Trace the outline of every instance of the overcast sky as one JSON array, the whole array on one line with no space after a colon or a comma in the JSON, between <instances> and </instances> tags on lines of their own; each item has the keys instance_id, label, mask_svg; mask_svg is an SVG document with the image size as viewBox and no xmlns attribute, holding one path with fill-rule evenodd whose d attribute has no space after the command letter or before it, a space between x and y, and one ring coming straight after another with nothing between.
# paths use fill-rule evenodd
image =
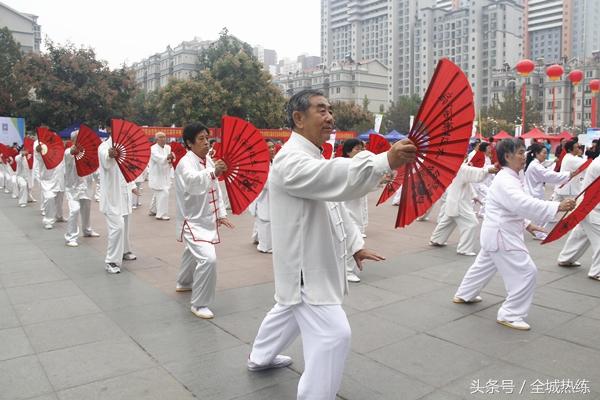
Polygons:
<instances>
[{"instance_id":1,"label":"overcast sky","mask_svg":"<svg viewBox=\"0 0 600 400\"><path fill-rule=\"evenodd\" d=\"M204 40L215 39L223 27L227 27L230 33L254 46L259 45L276 50L279 58L286 57L294 59L301 54L320 55L320 0L187 0L142 1L118 0L0 0L18 11L37 15L41 26L43 39L47 36L55 42L62 43L69 41L78 46L88 46L95 49L98 58L108 61L111 67L116 67L124 62L129 65L165 49L167 45L174 46L185 40L190 40L197 36Z\"/></svg>"}]
</instances>

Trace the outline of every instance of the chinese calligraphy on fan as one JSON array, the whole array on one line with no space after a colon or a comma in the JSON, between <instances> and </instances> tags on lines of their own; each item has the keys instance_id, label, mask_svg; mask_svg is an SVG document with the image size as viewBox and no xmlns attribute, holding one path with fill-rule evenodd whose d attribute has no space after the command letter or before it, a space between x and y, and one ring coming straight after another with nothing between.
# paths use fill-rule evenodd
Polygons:
<instances>
[{"instance_id":1,"label":"chinese calligraphy on fan","mask_svg":"<svg viewBox=\"0 0 600 400\"><path fill-rule=\"evenodd\" d=\"M496 379L481 380L477 379L471 381L470 388L470 394L513 394L517 395L532 394L589 394L591 391L589 379L537 379L529 381L528 380Z\"/></svg>"}]
</instances>

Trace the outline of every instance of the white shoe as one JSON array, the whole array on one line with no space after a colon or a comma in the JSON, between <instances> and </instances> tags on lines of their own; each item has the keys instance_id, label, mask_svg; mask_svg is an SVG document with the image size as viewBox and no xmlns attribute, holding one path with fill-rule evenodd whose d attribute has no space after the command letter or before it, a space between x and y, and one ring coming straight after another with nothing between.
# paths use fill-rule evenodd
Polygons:
<instances>
[{"instance_id":1,"label":"white shoe","mask_svg":"<svg viewBox=\"0 0 600 400\"><path fill-rule=\"evenodd\" d=\"M28 206L26 205L28 204L19 204L19 207L23 208Z\"/></svg>"},{"instance_id":2,"label":"white shoe","mask_svg":"<svg viewBox=\"0 0 600 400\"><path fill-rule=\"evenodd\" d=\"M577 261L572 261L574 262L559 262L558 265L562 267L577 267L581 266L581 263Z\"/></svg>"},{"instance_id":3,"label":"white shoe","mask_svg":"<svg viewBox=\"0 0 600 400\"><path fill-rule=\"evenodd\" d=\"M265 365L259 365L253 362L248 358L247 365L248 370L253 372L276 368L281 368L286 367L292 364L293 362L292 358L288 356L282 355L277 355L269 364Z\"/></svg>"},{"instance_id":4,"label":"white shoe","mask_svg":"<svg viewBox=\"0 0 600 400\"><path fill-rule=\"evenodd\" d=\"M262 250L257 247L257 249L260 253L271 254L273 253L272 249L266 250Z\"/></svg>"},{"instance_id":5,"label":"white shoe","mask_svg":"<svg viewBox=\"0 0 600 400\"><path fill-rule=\"evenodd\" d=\"M130 252L126 252L128 253L124 253L123 258L123 260L129 261L136 260L137 258L137 257L134 253Z\"/></svg>"},{"instance_id":6,"label":"white shoe","mask_svg":"<svg viewBox=\"0 0 600 400\"><path fill-rule=\"evenodd\" d=\"M176 292L185 292L193 290L191 286L185 286L178 283L176 285Z\"/></svg>"},{"instance_id":7,"label":"white shoe","mask_svg":"<svg viewBox=\"0 0 600 400\"><path fill-rule=\"evenodd\" d=\"M133 205L132 208L134 210L138 208L137 206Z\"/></svg>"},{"instance_id":8,"label":"white shoe","mask_svg":"<svg viewBox=\"0 0 600 400\"><path fill-rule=\"evenodd\" d=\"M520 320L521 321L511 321L497 320L497 323L508 327L513 329L520 330L530 330L530 325L524 321Z\"/></svg>"},{"instance_id":9,"label":"white shoe","mask_svg":"<svg viewBox=\"0 0 600 400\"><path fill-rule=\"evenodd\" d=\"M92 230L93 231L87 232L89 233L84 233L83 237L101 237L99 236L101 235L96 232Z\"/></svg>"},{"instance_id":10,"label":"white shoe","mask_svg":"<svg viewBox=\"0 0 600 400\"><path fill-rule=\"evenodd\" d=\"M207 307L197 307L192 305L191 308L191 312L198 317L204 319L212 319L214 316L213 312Z\"/></svg>"},{"instance_id":11,"label":"white shoe","mask_svg":"<svg viewBox=\"0 0 600 400\"><path fill-rule=\"evenodd\" d=\"M362 238L367 238L367 235L363 233L361 233Z\"/></svg>"},{"instance_id":12,"label":"white shoe","mask_svg":"<svg viewBox=\"0 0 600 400\"><path fill-rule=\"evenodd\" d=\"M352 273L347 273L346 275L348 283L349 282L357 283L361 281L361 280L356 274Z\"/></svg>"},{"instance_id":13,"label":"white shoe","mask_svg":"<svg viewBox=\"0 0 600 400\"><path fill-rule=\"evenodd\" d=\"M166 216L162 216L164 217L156 217L156 221L157 220L169 221L170 219L170 217Z\"/></svg>"},{"instance_id":14,"label":"white shoe","mask_svg":"<svg viewBox=\"0 0 600 400\"><path fill-rule=\"evenodd\" d=\"M424 222L429 220L429 217L419 217L415 219L417 220L415 221Z\"/></svg>"},{"instance_id":15,"label":"white shoe","mask_svg":"<svg viewBox=\"0 0 600 400\"><path fill-rule=\"evenodd\" d=\"M46 215L45 211L41 211L41 215L44 216Z\"/></svg>"},{"instance_id":16,"label":"white shoe","mask_svg":"<svg viewBox=\"0 0 600 400\"><path fill-rule=\"evenodd\" d=\"M470 252L457 252L458 255L469 256L476 256L477 254L478 253Z\"/></svg>"},{"instance_id":17,"label":"white shoe","mask_svg":"<svg viewBox=\"0 0 600 400\"><path fill-rule=\"evenodd\" d=\"M113 263L108 263L107 265L106 263L105 269L108 273L113 274L117 274L121 272L120 268L117 264Z\"/></svg>"},{"instance_id":18,"label":"white shoe","mask_svg":"<svg viewBox=\"0 0 600 400\"><path fill-rule=\"evenodd\" d=\"M78 247L78 243L75 241L68 241L67 243L66 241L66 246L71 247Z\"/></svg>"},{"instance_id":19,"label":"white shoe","mask_svg":"<svg viewBox=\"0 0 600 400\"><path fill-rule=\"evenodd\" d=\"M444 243L442 244L431 241L429 242L429 246L436 247L443 247L447 245L447 243Z\"/></svg>"},{"instance_id":20,"label":"white shoe","mask_svg":"<svg viewBox=\"0 0 600 400\"><path fill-rule=\"evenodd\" d=\"M461 298L455 296L452 301L457 304L465 304L478 303L482 301L482 297L481 296L477 296L471 300L468 300L468 301Z\"/></svg>"},{"instance_id":21,"label":"white shoe","mask_svg":"<svg viewBox=\"0 0 600 400\"><path fill-rule=\"evenodd\" d=\"M49 224L45 224L43 227L48 230L53 229L53 225Z\"/></svg>"}]
</instances>

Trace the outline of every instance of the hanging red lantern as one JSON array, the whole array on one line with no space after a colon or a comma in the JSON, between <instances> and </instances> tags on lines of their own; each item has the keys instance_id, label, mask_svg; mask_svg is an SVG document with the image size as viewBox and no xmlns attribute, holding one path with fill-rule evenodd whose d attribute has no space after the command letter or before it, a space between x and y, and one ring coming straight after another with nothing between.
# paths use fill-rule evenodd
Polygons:
<instances>
[{"instance_id":1,"label":"hanging red lantern","mask_svg":"<svg viewBox=\"0 0 600 400\"><path fill-rule=\"evenodd\" d=\"M573 70L568 74L568 78L574 86L576 86L581 83L581 82L583 79L583 72L580 70Z\"/></svg>"},{"instance_id":2,"label":"hanging red lantern","mask_svg":"<svg viewBox=\"0 0 600 400\"><path fill-rule=\"evenodd\" d=\"M523 59L517 63L515 68L516 68L518 74L523 77L527 77L535 68L535 66L534 62L528 59Z\"/></svg>"},{"instance_id":3,"label":"hanging red lantern","mask_svg":"<svg viewBox=\"0 0 600 400\"><path fill-rule=\"evenodd\" d=\"M562 75L563 75L564 71L563 67L557 64L555 64L550 66L546 69L546 73L549 79L553 81L561 80L560 79Z\"/></svg>"},{"instance_id":4,"label":"hanging red lantern","mask_svg":"<svg viewBox=\"0 0 600 400\"><path fill-rule=\"evenodd\" d=\"M600 93L600 80L596 79L594 79L589 82L589 87L593 95L596 95L599 91Z\"/></svg>"}]
</instances>

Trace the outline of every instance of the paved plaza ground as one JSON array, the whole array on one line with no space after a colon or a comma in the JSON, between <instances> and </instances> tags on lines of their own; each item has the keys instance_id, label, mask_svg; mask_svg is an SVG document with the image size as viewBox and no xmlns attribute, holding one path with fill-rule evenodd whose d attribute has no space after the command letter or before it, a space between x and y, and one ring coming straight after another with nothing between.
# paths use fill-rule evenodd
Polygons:
<instances>
[{"instance_id":1,"label":"paved plaza ground","mask_svg":"<svg viewBox=\"0 0 600 400\"><path fill-rule=\"evenodd\" d=\"M65 247L63 236L66 224L57 224L54 230L42 230L38 203L22 209L7 195L0 193L0 399L71 400L93 399L122 400L146 399L293 400L303 365L301 340L297 340L287 353L295 358L292 367L252 374L246 370L246 359L261 320L273 304L272 256L258 253L249 240L253 221L248 214L230 217L237 229L222 232L222 244L218 245L218 287L213 320L199 320L189 310L189 295L173 291L183 245L175 241L174 221L157 221L146 214L150 197L146 189L142 207L133 213L131 239L138 261L126 262L121 275L109 275L103 270L107 228L95 202L92 208L93 226L102 236L97 239L81 238L79 248ZM556 258L565 239L546 246L526 239L539 271L536 295L528 320L533 329L525 333L497 325L495 315L505 293L501 278L495 277L482 294L483 303L459 306L450 302L456 288L474 258L455 254L456 232L446 248L431 248L426 244L436 221L418 222L403 230L393 230L396 208L388 204L375 208L377 193L371 193L367 245L387 256L386 262L367 264L360 284L352 284L344 306L352 328L352 342L339 398L348 400L553 399L600 399L600 283L587 278L591 252L582 257L583 267L570 269L556 266ZM171 217L176 214L171 200Z\"/></svg>"}]
</instances>

